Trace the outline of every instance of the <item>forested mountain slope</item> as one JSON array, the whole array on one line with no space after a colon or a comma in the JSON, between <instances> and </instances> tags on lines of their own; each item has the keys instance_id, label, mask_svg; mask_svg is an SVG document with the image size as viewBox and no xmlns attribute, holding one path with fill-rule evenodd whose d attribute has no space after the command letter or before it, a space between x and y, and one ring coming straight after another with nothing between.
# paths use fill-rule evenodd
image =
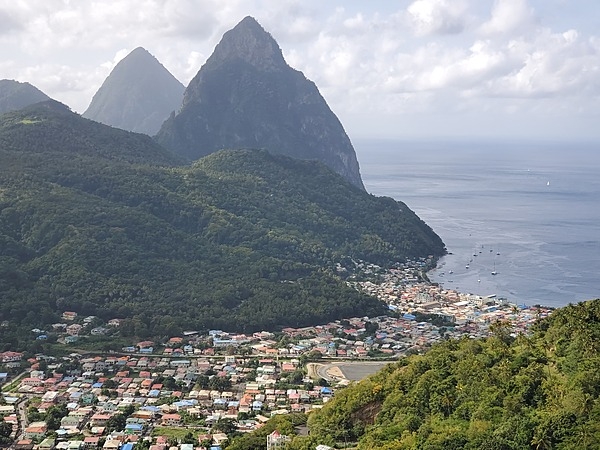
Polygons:
<instances>
[{"instance_id":1,"label":"forested mountain slope","mask_svg":"<svg viewBox=\"0 0 600 450\"><path fill-rule=\"evenodd\" d=\"M444 254L444 246L438 236L401 202L369 195L318 162L300 161L259 151L223 151L209 156L190 166L181 166L179 160L144 135L119 130L81 118L57 102L48 102L0 116L0 321L9 321L10 327L3 329L3 342L18 342L11 330L56 322L64 309L104 318L126 318L122 333L142 337L169 335L185 329L222 328L228 330L252 330L305 325L348 316L383 313L385 305L348 287L334 272L335 263L354 258L383 264L415 257Z\"/></svg>"},{"instance_id":2,"label":"forested mountain slope","mask_svg":"<svg viewBox=\"0 0 600 450\"><path fill-rule=\"evenodd\" d=\"M309 417L311 438L297 438L290 449L302 448L309 442L358 442L358 449L426 449L430 450L467 449L509 450L514 449L600 449L600 299L561 308L537 325L532 336L511 337L501 323L496 325L495 335L487 339L451 341L436 346L424 355L415 355L389 366L377 374L341 392L321 410Z\"/></svg>"}]
</instances>

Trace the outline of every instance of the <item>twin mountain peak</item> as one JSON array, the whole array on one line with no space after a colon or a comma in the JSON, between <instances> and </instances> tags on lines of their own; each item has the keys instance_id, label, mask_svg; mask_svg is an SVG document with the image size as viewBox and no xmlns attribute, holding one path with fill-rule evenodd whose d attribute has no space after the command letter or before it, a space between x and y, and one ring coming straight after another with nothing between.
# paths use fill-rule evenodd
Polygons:
<instances>
[{"instance_id":1,"label":"twin mountain peak","mask_svg":"<svg viewBox=\"0 0 600 450\"><path fill-rule=\"evenodd\" d=\"M161 145L191 161L219 150L248 148L262 149L300 159L320 161L358 187L364 189L354 148L342 125L319 92L316 85L286 63L281 50L271 35L252 17L246 17L232 29L225 33L212 54L186 88L153 56L143 48L137 48L118 63L95 95L84 117L119 128L153 135Z\"/></svg>"}]
</instances>

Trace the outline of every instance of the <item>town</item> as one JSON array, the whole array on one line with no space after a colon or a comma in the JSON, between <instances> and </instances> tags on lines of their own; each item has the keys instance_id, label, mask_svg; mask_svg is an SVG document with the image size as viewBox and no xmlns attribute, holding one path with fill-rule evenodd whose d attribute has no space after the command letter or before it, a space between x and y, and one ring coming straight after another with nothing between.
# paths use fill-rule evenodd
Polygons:
<instances>
[{"instance_id":1,"label":"town","mask_svg":"<svg viewBox=\"0 0 600 450\"><path fill-rule=\"evenodd\" d=\"M511 335L526 334L533 323L551 313L551 308L516 305L495 297L460 293L426 281L416 275L424 261L384 271L376 266L359 263L361 273L348 279L354 287L377 297L389 305L389 316L353 318L305 328L285 328L276 333L264 331L246 335L213 330L203 334L192 330L169 338L164 342L141 341L110 352L75 351L60 357L45 354L29 355L14 351L0 353L0 382L3 394L0 398L1 438L17 450L97 450L131 450L139 448L162 450L173 447L185 450L196 448L216 450L234 434L254 431L276 414L307 414L323 405L340 389L390 361L419 352L444 339L486 337L493 325L501 324ZM52 331L66 348L85 341L86 337L108 334L120 326L119 318L98 326L97 317L80 317L73 311L64 311L62 323L52 324ZM45 340L51 332L34 328L31 338ZM363 366L357 377L351 368ZM370 281L360 281L366 273ZM374 361L382 364L369 366Z\"/></svg>"}]
</instances>

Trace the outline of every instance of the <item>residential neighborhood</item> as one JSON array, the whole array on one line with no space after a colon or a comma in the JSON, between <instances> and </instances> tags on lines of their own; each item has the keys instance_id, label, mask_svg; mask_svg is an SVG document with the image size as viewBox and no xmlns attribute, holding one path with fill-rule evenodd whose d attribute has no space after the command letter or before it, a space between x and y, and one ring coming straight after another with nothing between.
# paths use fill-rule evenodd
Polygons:
<instances>
[{"instance_id":1,"label":"residential neighborhood","mask_svg":"<svg viewBox=\"0 0 600 450\"><path fill-rule=\"evenodd\" d=\"M501 322L512 334L525 333L536 320L551 313L549 308L515 305L500 299L460 293L420 280L414 276L414 266L386 271L377 281L350 281L357 288L386 301L390 309L390 316L352 318L304 328L285 328L276 333L266 331L244 334L213 330L203 333L188 331L160 342L143 340L110 352L75 351L65 356L27 355L14 351L0 352L0 384L4 388L0 403L0 417L11 426L9 439L13 448L20 450L131 450L136 449L164 450L175 447L181 450L219 448L232 432L245 433L259 428L275 414L308 413L319 408L354 378L343 370L319 371L314 368L324 364L335 367L336 362L395 360L412 353L419 353L442 339L487 336L491 325ZM82 334L90 335L121 326L118 318L101 325L96 317L79 317L75 312L65 311L62 317L65 323L52 325L52 331L32 329L33 339L47 339L49 333L59 333L58 342L66 346L73 345ZM363 268L373 272L381 270L375 266ZM274 447L279 441L276 436L271 439Z\"/></svg>"}]
</instances>

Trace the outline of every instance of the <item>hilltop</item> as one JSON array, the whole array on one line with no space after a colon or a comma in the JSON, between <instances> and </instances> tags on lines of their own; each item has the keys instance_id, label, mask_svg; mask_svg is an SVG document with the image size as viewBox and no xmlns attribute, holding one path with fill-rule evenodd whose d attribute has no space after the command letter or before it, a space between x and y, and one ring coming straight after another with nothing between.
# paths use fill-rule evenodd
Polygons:
<instances>
[{"instance_id":1,"label":"hilltop","mask_svg":"<svg viewBox=\"0 0 600 450\"><path fill-rule=\"evenodd\" d=\"M12 80L2 79L4 80L0 80L0 114L20 109L29 105L44 101L50 99L47 95L34 86L29 83L23 83Z\"/></svg>"},{"instance_id":2,"label":"hilltop","mask_svg":"<svg viewBox=\"0 0 600 450\"><path fill-rule=\"evenodd\" d=\"M287 448L298 449L319 443L347 443L361 450L372 449L571 449L598 448L600 444L600 428L598 418L600 411L600 299L561 308L535 326L531 336L509 334L503 323L495 324L493 336L483 339L450 340L435 346L423 355L413 355L389 366L378 373L340 392L320 410L309 416L310 436L296 438ZM246 438L230 446L232 450L242 448Z\"/></svg>"}]
</instances>

